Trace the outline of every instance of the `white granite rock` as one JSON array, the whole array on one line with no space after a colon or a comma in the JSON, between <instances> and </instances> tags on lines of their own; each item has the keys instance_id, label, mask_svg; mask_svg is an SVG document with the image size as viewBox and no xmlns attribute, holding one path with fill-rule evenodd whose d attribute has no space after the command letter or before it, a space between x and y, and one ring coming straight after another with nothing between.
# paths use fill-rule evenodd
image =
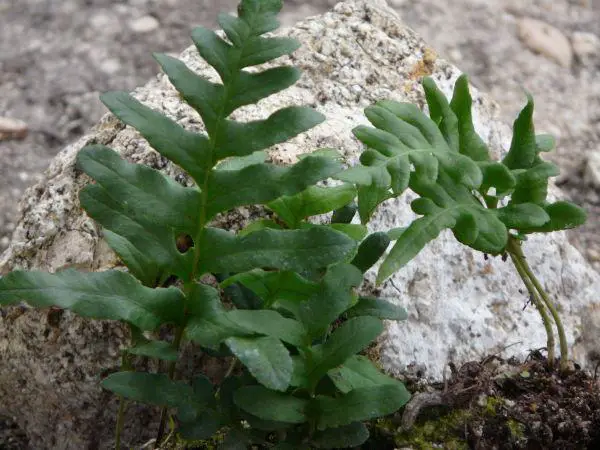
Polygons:
<instances>
[{"instance_id":1,"label":"white granite rock","mask_svg":"<svg viewBox=\"0 0 600 450\"><path fill-rule=\"evenodd\" d=\"M24 139L27 135L28 131L28 127L26 123L20 120L7 117L0 116L0 141L10 139Z\"/></svg>"},{"instance_id":2,"label":"white granite rock","mask_svg":"<svg viewBox=\"0 0 600 450\"><path fill-rule=\"evenodd\" d=\"M575 54L580 60L584 61L590 57L600 53L600 38L596 34L588 32L574 32L571 38L572 47Z\"/></svg>"},{"instance_id":3,"label":"white granite rock","mask_svg":"<svg viewBox=\"0 0 600 450\"><path fill-rule=\"evenodd\" d=\"M585 170L584 176L585 182L591 186L595 189L600 189L600 151L592 151L588 157Z\"/></svg>"},{"instance_id":4,"label":"white granite rock","mask_svg":"<svg viewBox=\"0 0 600 450\"><path fill-rule=\"evenodd\" d=\"M562 31L555 27L542 21L527 17L523 17L518 22L518 31L519 37L527 47L536 52L540 53L553 60L564 67L570 67L572 62L572 56L573 52L569 41Z\"/></svg>"},{"instance_id":5,"label":"white granite rock","mask_svg":"<svg viewBox=\"0 0 600 450\"><path fill-rule=\"evenodd\" d=\"M148 15L129 21L128 25L131 30L136 33L148 33L156 30L160 26L159 21L155 17Z\"/></svg>"},{"instance_id":6,"label":"white granite rock","mask_svg":"<svg viewBox=\"0 0 600 450\"><path fill-rule=\"evenodd\" d=\"M366 124L363 108L384 97L425 105L419 79L431 74L448 95L460 71L441 59L382 2L352 1L338 4L332 12L300 23L294 28L280 32L298 38L303 45L287 62L302 68L304 75L295 87L234 113L237 120L250 120L265 116L277 108L292 104L310 104L329 118L326 123L272 150L272 161L284 164L296 160L297 156L323 146L340 149L350 162L356 162L362 149L350 132L357 124ZM445 365L451 360L457 363L500 351L511 344L506 354L524 355L530 349L545 346L544 330L531 306L522 312L526 299L520 281L509 264L497 259L485 261L482 256L462 247L446 232L380 289L381 294L409 309L408 321L389 324L379 347L382 365L394 374L420 366L430 378L441 379ZM118 369L118 349L126 343L126 334L119 324L82 320L67 312L55 320L47 311L3 307L0 316L0 409L16 418L27 432L34 448L111 448L116 403L114 397L98 388L99 375ZM161 159L132 128L125 128L109 114L89 133L63 151L53 160L44 180L28 190L21 203L22 216L9 249L0 257L0 272L18 268L54 271L68 267L91 271L112 268L118 261L102 240L97 226L82 213L76 194L89 180L72 167L77 153L87 143L107 144L129 160L155 167L174 177L182 177L179 169ZM563 232L530 240L525 249L534 268L561 310L570 343L578 342L577 355L582 365L592 358L599 339L581 333L582 318L599 303L600 278L568 242ZM174 119L190 130L202 130L200 119L180 98L163 74L134 93L139 100ZM497 120L497 106L485 96L473 90L476 128L498 157L509 143L509 128ZM377 231L407 224L413 217L409 207L409 195L387 203L370 226ZM154 430L147 410L139 408L127 414L126 444L136 446ZM214 78L214 71L201 61L193 48L186 49L180 57L194 70ZM183 359L181 368L188 373L191 368L216 371L201 359ZM234 229L249 216L247 211L224 219L221 225ZM363 290L377 292L369 282Z\"/></svg>"}]
</instances>

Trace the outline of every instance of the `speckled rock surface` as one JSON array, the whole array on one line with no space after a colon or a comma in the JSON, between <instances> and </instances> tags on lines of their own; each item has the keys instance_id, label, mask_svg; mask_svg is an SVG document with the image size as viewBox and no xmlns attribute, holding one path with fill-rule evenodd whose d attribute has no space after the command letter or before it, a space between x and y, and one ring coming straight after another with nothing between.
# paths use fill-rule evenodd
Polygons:
<instances>
[{"instance_id":1,"label":"speckled rock surface","mask_svg":"<svg viewBox=\"0 0 600 450\"><path fill-rule=\"evenodd\" d=\"M326 115L329 121L310 132L272 150L271 159L284 164L293 161L297 155L323 146L341 149L350 163L355 162L361 149L349 131L365 121L362 108L384 97L424 105L418 78L430 73L448 94L460 71L441 59L381 2L355 2L339 3L331 13L301 23L283 32L298 38L304 46L288 60L305 71L297 86L236 113L236 119L255 119L288 104L310 104ZM445 234L379 290L384 295L408 308L409 321L389 326L379 348L382 363L392 372L416 369L439 380L447 361L459 362L510 347L510 354L521 354L545 344L544 332L532 308L521 311L526 301L517 278L510 266L499 259L488 260L458 246L449 234ZM15 418L28 435L34 448L110 448L116 401L97 386L102 374L118 368L118 350L127 338L121 327L112 323L84 321L67 313L59 315L19 308L4 308L0 317L0 406ZM41 182L28 190L21 206L23 213L9 249L0 259L0 271L22 268L54 271L72 266L83 270L104 270L118 263L101 239L99 230L81 211L76 194L88 180L72 168L76 153L83 145L94 142L109 145L130 161L147 164L185 182L179 171L152 151L133 129L124 127L108 114L92 131L56 156ZM599 300L600 278L560 232L551 236L532 240L525 246L533 266L561 308L570 343L578 342L577 357L584 364L599 341L582 329L581 320ZM173 118L190 130L202 130L201 122L189 107L183 105L165 77L161 75L136 92L137 99ZM474 91L477 129L499 156L509 140L509 128L498 119L498 107L486 97ZM405 225L413 217L408 207L409 196L387 203L371 226L376 230ZM151 432L152 421L146 411L130 409L128 415L127 443L137 445ZM214 73L188 48L181 57L193 69L212 77ZM252 213L246 210L221 222L234 229ZM193 359L181 363L187 368L201 365L202 361ZM369 282L363 289L374 290Z\"/></svg>"}]
</instances>

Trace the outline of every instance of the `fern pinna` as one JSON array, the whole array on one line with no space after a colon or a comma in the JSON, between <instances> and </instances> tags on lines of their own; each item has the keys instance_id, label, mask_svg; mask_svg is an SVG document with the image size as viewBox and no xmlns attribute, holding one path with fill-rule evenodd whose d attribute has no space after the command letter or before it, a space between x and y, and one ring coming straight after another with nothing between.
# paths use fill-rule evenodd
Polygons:
<instances>
[{"instance_id":1,"label":"fern pinna","mask_svg":"<svg viewBox=\"0 0 600 450\"><path fill-rule=\"evenodd\" d=\"M103 226L105 239L128 269L89 274L68 270L54 274L15 271L0 279L0 305L25 301L36 307L55 306L69 309L85 317L123 321L130 326L133 345L123 353L123 371L109 375L101 384L122 397L117 420L117 448L125 414L125 398L163 407L157 441L161 441L170 411L176 410L177 433L185 439L207 439L223 428L230 438L245 443L267 444L268 433L278 429L279 440L293 446L309 444L323 448L361 445L369 436L363 420L391 413L408 401L409 395L401 383L381 373L367 358L357 355L382 332L382 319L404 319L405 311L379 298L361 298L354 292L366 271L388 246L379 235L374 258L369 238L358 248L367 228L349 223L353 214L336 214L334 224L317 226L306 221L308 216L344 209L357 194L352 183L328 188L314 185L343 170L333 151L319 151L286 168L267 163L265 150L321 123L325 118L311 108L294 106L278 110L265 119L243 123L228 118L237 108L255 103L296 83L301 73L294 67L280 66L258 71L244 70L292 53L299 45L291 38L264 36L278 27L279 0L242 0L236 17L223 13L217 18L227 38L200 26L191 35L199 53L218 73L221 83L213 83L189 70L181 61L161 53L154 56L183 99L197 111L204 123L206 133L193 133L123 92L107 93L100 98L118 119L138 130L154 149L184 170L196 184L187 188L152 168L124 161L115 151L100 145L87 146L79 153L76 165L95 181L80 192L80 200L88 215ZM234 361L226 379L217 387L201 374L190 382L174 381L179 349L184 340L194 341L212 354ZM241 206L259 204L272 209L278 220L258 220L238 234L209 226L216 215ZM137 355L167 361L168 373L146 373L133 370ZM162 341L148 333L167 323L174 327L174 340ZM237 361L244 367L241 377L233 374ZM334 330L333 326L345 314L348 320ZM224 295L231 300L236 308L223 304Z\"/></svg>"},{"instance_id":2,"label":"fern pinna","mask_svg":"<svg viewBox=\"0 0 600 450\"><path fill-rule=\"evenodd\" d=\"M581 225L586 219L585 211L567 201L547 202L548 179L558 174L558 167L542 160L539 153L553 149L554 141L549 135L535 135L533 120L533 101L531 97L515 121L510 149L502 161L493 161L486 145L476 132L472 120L472 99L469 92L467 77L463 75L457 79L450 103L431 78L425 78L423 84L430 117L421 112L414 104L382 101L364 110L373 127L358 126L353 134L368 147L361 156L361 164L342 173L337 178L358 184L359 211L363 222L367 222L377 206L387 199L401 195L408 187L419 196L410 204L414 212L421 216L403 229L393 230L390 234L396 242L379 269L378 282L383 281L410 261L444 229L451 229L458 241L474 249L492 255L507 254L512 260L542 318L548 337L548 354L551 365L554 358L554 338L548 310L555 322L559 335L563 369L567 362L567 343L557 310L532 272L523 254L521 243L529 233L562 230Z\"/></svg>"}]
</instances>

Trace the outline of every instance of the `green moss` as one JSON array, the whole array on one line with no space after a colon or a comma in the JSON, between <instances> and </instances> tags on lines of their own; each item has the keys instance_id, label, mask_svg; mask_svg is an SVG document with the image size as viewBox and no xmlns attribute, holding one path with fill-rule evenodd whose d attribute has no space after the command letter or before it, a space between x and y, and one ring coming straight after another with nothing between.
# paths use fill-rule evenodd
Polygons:
<instances>
[{"instance_id":1,"label":"green moss","mask_svg":"<svg viewBox=\"0 0 600 450\"><path fill-rule=\"evenodd\" d=\"M161 445L160 450L180 450L199 449L214 450L218 449L223 442L226 434L224 429L217 432L211 439L194 441L184 440L179 434L173 435L173 437Z\"/></svg>"},{"instance_id":2,"label":"green moss","mask_svg":"<svg viewBox=\"0 0 600 450\"><path fill-rule=\"evenodd\" d=\"M443 445L443 449L454 450L468 449L468 445L464 438L463 434L464 426L472 416L470 411L462 409L457 409L446 414L435 418L430 418L416 424L411 430L398 434L395 438L395 442L397 446L411 446L416 449L425 450L436 448L437 444Z\"/></svg>"},{"instance_id":3,"label":"green moss","mask_svg":"<svg viewBox=\"0 0 600 450\"><path fill-rule=\"evenodd\" d=\"M394 423L392 419L388 417L384 417L376 419L375 424L375 428L381 431L385 434L395 434L397 427Z\"/></svg>"},{"instance_id":4,"label":"green moss","mask_svg":"<svg viewBox=\"0 0 600 450\"><path fill-rule=\"evenodd\" d=\"M526 426L520 422L517 421L513 419L508 419L507 424L507 426L511 434L511 436L517 440L524 438L525 438Z\"/></svg>"},{"instance_id":5,"label":"green moss","mask_svg":"<svg viewBox=\"0 0 600 450\"><path fill-rule=\"evenodd\" d=\"M504 401L500 398L492 396L488 396L484 408L484 414L490 417L495 417L498 413L498 409L504 406Z\"/></svg>"}]
</instances>

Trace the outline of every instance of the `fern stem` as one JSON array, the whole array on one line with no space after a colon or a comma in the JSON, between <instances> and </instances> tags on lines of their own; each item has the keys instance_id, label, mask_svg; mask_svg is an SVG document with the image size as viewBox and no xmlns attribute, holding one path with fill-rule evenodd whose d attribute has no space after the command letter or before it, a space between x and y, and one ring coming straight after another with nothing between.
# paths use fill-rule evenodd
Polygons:
<instances>
[{"instance_id":1,"label":"fern stem","mask_svg":"<svg viewBox=\"0 0 600 450\"><path fill-rule=\"evenodd\" d=\"M517 250L521 254L519 255L522 266L525 272L550 312L556 325L559 338L559 342L561 355L560 367L561 371L566 371L568 366L568 345L564 328L559 313L546 292L528 264L526 259L519 244L516 244Z\"/></svg>"},{"instance_id":2,"label":"fern stem","mask_svg":"<svg viewBox=\"0 0 600 450\"><path fill-rule=\"evenodd\" d=\"M224 378L227 378L231 376L237 364L238 359L235 356L233 360L230 365L231 366L229 366Z\"/></svg>"},{"instance_id":3,"label":"fern stem","mask_svg":"<svg viewBox=\"0 0 600 450\"><path fill-rule=\"evenodd\" d=\"M119 396L119 407L117 415L116 427L115 434L115 449L120 450L121 446L121 436L124 424L124 414L126 405L126 401L123 396Z\"/></svg>"},{"instance_id":4,"label":"fern stem","mask_svg":"<svg viewBox=\"0 0 600 450\"><path fill-rule=\"evenodd\" d=\"M155 444L155 448L159 447L163 438L166 425L167 418L168 412L168 407L164 406L161 410L160 421ZM175 337L173 343L176 351L179 351L181 344L184 332L185 326L181 326L176 329ZM177 361L173 361L169 363L167 374L170 380L174 379Z\"/></svg>"},{"instance_id":5,"label":"fern stem","mask_svg":"<svg viewBox=\"0 0 600 450\"><path fill-rule=\"evenodd\" d=\"M234 371L238 361L237 357L234 357L229 366L227 370L223 379L223 381L229 377L230 377L233 372ZM217 398L219 397L221 390L221 389L223 382L220 382L215 392L214 397Z\"/></svg>"},{"instance_id":6,"label":"fern stem","mask_svg":"<svg viewBox=\"0 0 600 450\"><path fill-rule=\"evenodd\" d=\"M124 422L125 412L127 401L123 396L119 396L119 405L116 422L115 435L115 449L120 450L121 446L121 437L124 426ZM130 361L127 352L123 352L121 360L121 369L126 371L131 369Z\"/></svg>"},{"instance_id":7,"label":"fern stem","mask_svg":"<svg viewBox=\"0 0 600 450\"><path fill-rule=\"evenodd\" d=\"M537 309L541 317L547 336L547 343L548 361L550 366L554 366L555 356L555 343L554 334L550 318L547 313L545 305L535 287L529 278L520 261L516 256L511 253L511 259L524 283L530 295L530 299Z\"/></svg>"},{"instance_id":8,"label":"fern stem","mask_svg":"<svg viewBox=\"0 0 600 450\"><path fill-rule=\"evenodd\" d=\"M537 309L541 317L547 336L547 344L548 362L551 367L554 365L555 357L555 340L551 322L546 310L544 303L541 298L523 265L524 258L521 250L520 255L513 252L513 247L518 246L520 251L520 246L510 238L508 248L511 259L518 273L525 285L530 295L531 300Z\"/></svg>"}]
</instances>

